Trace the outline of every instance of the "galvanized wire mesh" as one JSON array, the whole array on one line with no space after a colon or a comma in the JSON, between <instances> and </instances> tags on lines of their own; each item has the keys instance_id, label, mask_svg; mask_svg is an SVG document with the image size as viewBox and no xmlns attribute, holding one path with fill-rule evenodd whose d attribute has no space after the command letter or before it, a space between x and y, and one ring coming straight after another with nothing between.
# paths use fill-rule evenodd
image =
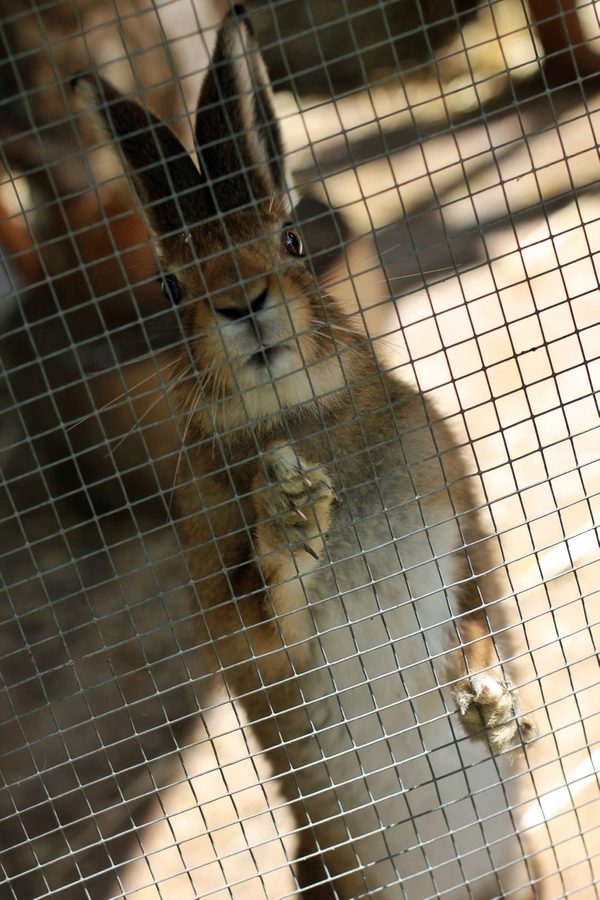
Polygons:
<instances>
[{"instance_id":1,"label":"galvanized wire mesh","mask_svg":"<svg viewBox=\"0 0 600 900\"><path fill-rule=\"evenodd\" d=\"M396 661L414 719L411 728L392 706L367 719L375 769L365 773L352 722L322 720L307 693L307 722L339 792L341 836L362 890L322 870L324 896L356 897L596 896L599 859L597 713L598 444L597 137L598 106L595 3L490 3L257 3L248 7L276 92L276 104L299 197L297 218L314 273L345 305L338 329L354 328L354 311L383 365L433 401L473 465L488 529L500 543L518 684L540 732L512 767L503 758L472 757L456 711L434 684L420 692L410 687L410 662ZM94 149L71 102L70 81L76 71L97 71L158 114L191 147L189 122L225 3L167 3L2 3L0 247L1 400L0 599L0 896L10 898L288 897L297 894L302 841L316 820L313 802L307 824L294 815L302 773L286 771L297 741L265 705L257 718L274 722L272 763L267 762L240 705L231 702L232 665L198 627L198 604L180 537L175 482L189 480L195 445L169 391L172 351L184 342L177 312L162 294L156 273L165 271L116 156ZM323 632L321 670L333 695L349 693L342 663L359 660L366 688L390 675L381 661L397 635L372 656L354 646L338 659ZM377 775L396 771L399 791L384 809ZM365 785L352 815L344 807L343 782ZM350 736L338 759L328 740L342 724ZM354 512L357 535L369 541L369 513ZM416 623L429 637L426 605L415 595ZM429 537L433 563L443 572L445 562L434 535ZM423 695L439 704L432 720L421 718ZM416 460L407 473L426 504ZM329 816L331 797L322 794L323 815Z\"/></svg>"}]
</instances>

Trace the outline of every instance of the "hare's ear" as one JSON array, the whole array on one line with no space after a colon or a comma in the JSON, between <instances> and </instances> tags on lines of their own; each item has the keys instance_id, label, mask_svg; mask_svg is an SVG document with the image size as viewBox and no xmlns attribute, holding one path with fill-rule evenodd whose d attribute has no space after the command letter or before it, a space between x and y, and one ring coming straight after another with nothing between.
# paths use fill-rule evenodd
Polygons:
<instances>
[{"instance_id":1,"label":"hare's ear","mask_svg":"<svg viewBox=\"0 0 600 900\"><path fill-rule=\"evenodd\" d=\"M139 199L151 228L160 239L181 230L184 224L192 225L214 214L214 207L204 179L180 141L171 130L138 104L123 97L114 87L98 77L80 76L72 79L72 86L79 106L93 115L95 128L104 140L115 142L122 155L125 170L131 175Z\"/></svg>"},{"instance_id":2,"label":"hare's ear","mask_svg":"<svg viewBox=\"0 0 600 900\"><path fill-rule=\"evenodd\" d=\"M236 4L224 21L219 30L210 68L200 92L196 123L196 137L200 168L209 178L219 209L225 213L275 195L286 191L281 133L274 109L273 96L266 68L258 47L252 27L241 4Z\"/></svg>"}]
</instances>

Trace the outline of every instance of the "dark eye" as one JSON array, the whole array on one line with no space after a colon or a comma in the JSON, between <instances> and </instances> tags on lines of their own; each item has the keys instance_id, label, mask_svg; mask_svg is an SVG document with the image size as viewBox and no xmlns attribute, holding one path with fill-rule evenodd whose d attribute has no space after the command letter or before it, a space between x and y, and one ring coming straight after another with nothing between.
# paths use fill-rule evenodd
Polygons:
<instances>
[{"instance_id":1,"label":"dark eye","mask_svg":"<svg viewBox=\"0 0 600 900\"><path fill-rule=\"evenodd\" d=\"M284 233L284 240L286 249L289 254L298 257L302 257L304 253L303 243L298 233L294 230L286 226Z\"/></svg>"},{"instance_id":2,"label":"dark eye","mask_svg":"<svg viewBox=\"0 0 600 900\"><path fill-rule=\"evenodd\" d=\"M173 304L177 304L181 300L182 292L181 286L177 278L173 275L169 274L160 279L161 289L165 297L170 300Z\"/></svg>"}]
</instances>

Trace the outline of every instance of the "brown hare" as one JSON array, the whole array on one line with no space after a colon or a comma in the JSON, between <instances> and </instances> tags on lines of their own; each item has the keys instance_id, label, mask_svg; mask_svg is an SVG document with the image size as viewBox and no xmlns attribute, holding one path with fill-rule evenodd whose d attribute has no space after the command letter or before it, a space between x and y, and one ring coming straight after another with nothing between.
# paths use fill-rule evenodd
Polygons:
<instances>
[{"instance_id":1,"label":"brown hare","mask_svg":"<svg viewBox=\"0 0 600 900\"><path fill-rule=\"evenodd\" d=\"M516 749L534 730L504 673L491 632L507 628L497 601L504 595L493 551L481 525L462 456L436 408L379 365L366 335L350 326L339 304L316 286L295 226L283 166L283 148L266 71L243 7L236 5L222 24L199 98L196 126L197 166L169 128L95 76L78 76L73 82L79 107L89 112L102 140L116 143L157 241L163 290L179 308L182 337L172 369L171 394L182 423L183 447L175 498L187 563L197 594L199 639L208 670L222 673L231 693L244 707L295 812L299 843L295 871L304 898L498 896L528 884L523 852L493 754Z\"/></svg>"}]
</instances>

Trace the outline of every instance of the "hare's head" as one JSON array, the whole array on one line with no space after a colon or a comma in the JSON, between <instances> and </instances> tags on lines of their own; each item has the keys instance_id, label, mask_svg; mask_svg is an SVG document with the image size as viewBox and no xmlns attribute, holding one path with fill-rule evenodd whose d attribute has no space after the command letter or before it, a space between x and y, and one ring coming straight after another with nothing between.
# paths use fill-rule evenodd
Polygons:
<instances>
[{"instance_id":1,"label":"hare's head","mask_svg":"<svg viewBox=\"0 0 600 900\"><path fill-rule=\"evenodd\" d=\"M195 129L198 166L169 128L97 77L85 76L73 81L79 103L92 115L103 140L115 142L158 244L163 292L178 306L185 339L175 367L174 392L182 408L197 407L199 417L220 429L239 426L327 396L342 385L342 375L324 319L323 303L305 261L301 237L294 226L283 166L282 142L267 74L243 7L236 5L221 25L210 67L200 92Z\"/></svg>"}]
</instances>

